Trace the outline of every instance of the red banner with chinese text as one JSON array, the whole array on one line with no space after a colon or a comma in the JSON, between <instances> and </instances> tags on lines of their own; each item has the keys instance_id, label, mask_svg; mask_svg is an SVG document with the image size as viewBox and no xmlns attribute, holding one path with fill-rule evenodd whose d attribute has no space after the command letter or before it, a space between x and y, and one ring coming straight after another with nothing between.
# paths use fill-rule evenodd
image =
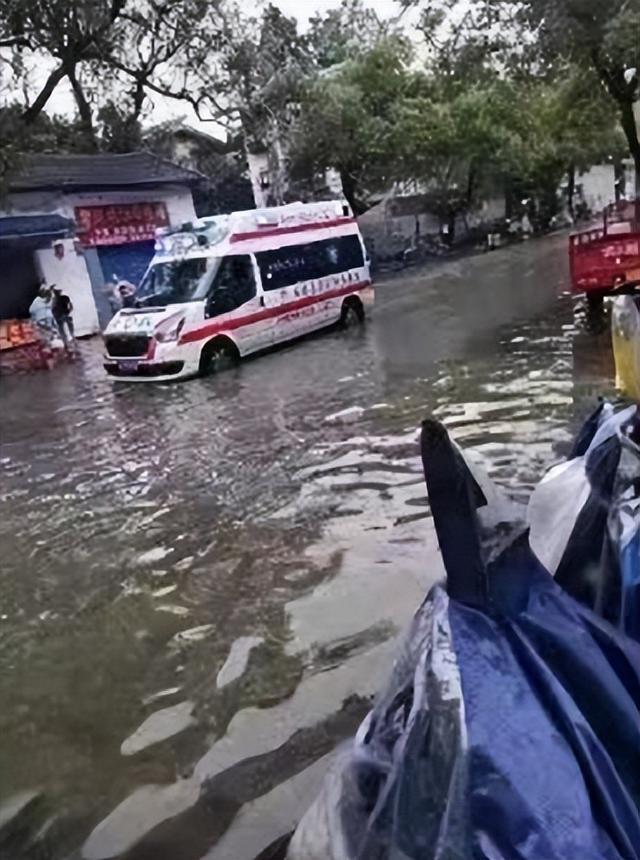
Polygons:
<instances>
[{"instance_id":1,"label":"red banner with chinese text","mask_svg":"<svg viewBox=\"0 0 640 860\"><path fill-rule=\"evenodd\" d=\"M79 237L84 246L106 246L153 240L157 228L169 226L169 221L166 206L163 202L116 204L101 206L75 207L75 214Z\"/></svg>"}]
</instances>

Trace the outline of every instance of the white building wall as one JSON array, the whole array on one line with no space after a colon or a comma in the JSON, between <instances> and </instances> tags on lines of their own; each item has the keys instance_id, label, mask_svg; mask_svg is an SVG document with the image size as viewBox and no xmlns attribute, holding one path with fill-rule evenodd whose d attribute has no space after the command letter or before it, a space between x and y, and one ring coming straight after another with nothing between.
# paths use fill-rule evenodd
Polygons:
<instances>
[{"instance_id":1,"label":"white building wall","mask_svg":"<svg viewBox=\"0 0 640 860\"><path fill-rule=\"evenodd\" d=\"M588 207L594 214L602 211L606 206L615 201L615 169L613 164L594 165L590 170L576 178L576 187L581 186L584 199Z\"/></svg>"},{"instance_id":2,"label":"white building wall","mask_svg":"<svg viewBox=\"0 0 640 860\"><path fill-rule=\"evenodd\" d=\"M100 331L96 307L84 255L76 250L74 239L57 240L56 245L62 245L64 253L60 260L52 248L35 251L36 265L40 275L48 285L56 284L73 302L73 317L76 336L85 336L94 334Z\"/></svg>"},{"instance_id":3,"label":"white building wall","mask_svg":"<svg viewBox=\"0 0 640 860\"><path fill-rule=\"evenodd\" d=\"M623 161L624 171L624 183L623 194L627 200L635 199L636 195L636 174L634 161L631 159L626 159ZM640 102L636 103L640 105Z\"/></svg>"}]
</instances>

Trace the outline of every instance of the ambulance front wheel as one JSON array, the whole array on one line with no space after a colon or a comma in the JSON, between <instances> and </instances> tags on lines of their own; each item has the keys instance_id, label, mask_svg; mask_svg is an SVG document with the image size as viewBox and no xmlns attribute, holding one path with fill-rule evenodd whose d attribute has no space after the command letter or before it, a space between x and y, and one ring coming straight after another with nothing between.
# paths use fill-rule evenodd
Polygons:
<instances>
[{"instance_id":1,"label":"ambulance front wheel","mask_svg":"<svg viewBox=\"0 0 640 860\"><path fill-rule=\"evenodd\" d=\"M205 376L215 373L233 366L238 363L240 357L236 346L229 339L222 337L218 337L208 343L204 346L201 354L199 367L200 375Z\"/></svg>"}]
</instances>

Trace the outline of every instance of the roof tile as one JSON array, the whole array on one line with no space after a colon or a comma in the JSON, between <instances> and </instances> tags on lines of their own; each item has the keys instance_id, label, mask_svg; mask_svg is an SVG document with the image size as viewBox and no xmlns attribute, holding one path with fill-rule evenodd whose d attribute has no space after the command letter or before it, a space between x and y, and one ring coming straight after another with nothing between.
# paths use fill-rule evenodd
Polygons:
<instances>
[{"instance_id":1,"label":"roof tile","mask_svg":"<svg viewBox=\"0 0 640 860\"><path fill-rule=\"evenodd\" d=\"M27 156L23 168L10 183L13 191L47 188L89 189L120 186L140 186L172 183L193 184L205 178L202 174L157 157L151 153L145 151L124 154L102 153L86 155L82 154L52 155L39 154Z\"/></svg>"}]
</instances>

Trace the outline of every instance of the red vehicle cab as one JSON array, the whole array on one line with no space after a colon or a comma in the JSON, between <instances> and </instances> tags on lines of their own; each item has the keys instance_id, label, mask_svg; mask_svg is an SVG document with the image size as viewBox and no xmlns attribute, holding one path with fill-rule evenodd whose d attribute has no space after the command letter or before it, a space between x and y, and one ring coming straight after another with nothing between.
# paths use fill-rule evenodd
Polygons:
<instances>
[{"instance_id":1,"label":"red vehicle cab","mask_svg":"<svg viewBox=\"0 0 640 860\"><path fill-rule=\"evenodd\" d=\"M570 235L570 265L573 293L585 293L590 305L596 306L602 303L603 297L640 285L640 201L621 201L604 209L602 226Z\"/></svg>"}]
</instances>

